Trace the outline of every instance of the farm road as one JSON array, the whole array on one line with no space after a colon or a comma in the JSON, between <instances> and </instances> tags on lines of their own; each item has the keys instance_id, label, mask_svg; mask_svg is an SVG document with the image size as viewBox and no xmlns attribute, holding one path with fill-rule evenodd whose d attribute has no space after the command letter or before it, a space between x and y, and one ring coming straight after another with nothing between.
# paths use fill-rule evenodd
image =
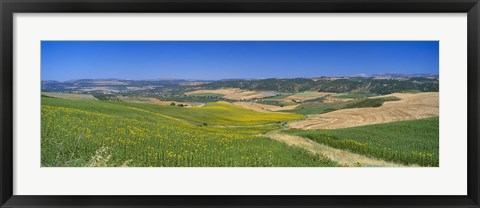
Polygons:
<instances>
[{"instance_id":1,"label":"farm road","mask_svg":"<svg viewBox=\"0 0 480 208\"><path fill-rule=\"evenodd\" d=\"M404 167L404 165L388 162L381 160L361 155L347 151L333 148L322 144L317 143L305 138L297 136L284 134L280 132L282 130L275 130L264 135L275 140L280 141L292 146L296 146L304 149L312 153L326 156L331 160L337 162L339 165L351 167L357 166L376 167Z\"/></svg>"}]
</instances>

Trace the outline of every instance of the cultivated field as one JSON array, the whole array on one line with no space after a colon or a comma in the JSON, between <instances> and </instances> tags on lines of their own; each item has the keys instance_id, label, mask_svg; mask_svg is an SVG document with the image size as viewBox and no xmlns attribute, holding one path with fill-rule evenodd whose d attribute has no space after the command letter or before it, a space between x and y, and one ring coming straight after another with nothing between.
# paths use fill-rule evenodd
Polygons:
<instances>
[{"instance_id":1,"label":"cultivated field","mask_svg":"<svg viewBox=\"0 0 480 208\"><path fill-rule=\"evenodd\" d=\"M223 95L223 98L233 100L246 100L251 99L269 97L274 96L277 94L275 92L269 91L253 91L243 90L236 88L223 88L225 89L205 90L198 90L184 93L187 95L198 96L216 96Z\"/></svg>"},{"instance_id":2,"label":"cultivated field","mask_svg":"<svg viewBox=\"0 0 480 208\"><path fill-rule=\"evenodd\" d=\"M430 118L370 125L357 127L327 130L292 130L286 131L286 133L311 139L313 141L335 148L349 151L363 155L406 165L435 166L439 166L439 116Z\"/></svg>"},{"instance_id":3,"label":"cultivated field","mask_svg":"<svg viewBox=\"0 0 480 208\"><path fill-rule=\"evenodd\" d=\"M280 110L292 110L299 106L298 104L294 105L283 106L279 106L264 104L252 102L234 102L233 104L237 105L238 106L256 111L261 112L282 111Z\"/></svg>"},{"instance_id":4,"label":"cultivated field","mask_svg":"<svg viewBox=\"0 0 480 208\"><path fill-rule=\"evenodd\" d=\"M371 85L372 79L344 79L320 80L313 82L306 80L280 80L270 79L266 81L245 81L190 83L176 80L151 81L130 81L117 85L112 81L105 83L85 80L76 92L80 92L86 89L108 87L108 91L88 91L92 94L42 92L42 147L41 163L43 167L116 167L121 166L144 167L329 167L398 167L439 166L439 92L423 92L417 89L436 89L431 80L422 81L431 85L413 87L418 81L403 82L388 80L376 81L377 88L365 89ZM318 81L328 92L305 87L308 83L315 88ZM356 90L333 92L337 89L346 89L361 83ZM165 88L152 88L152 86L170 86ZM53 83L50 89L55 89L57 83ZM246 85L246 89L234 88ZM393 83L390 87L382 82ZM383 93L394 90L398 93ZM308 90L300 91L301 86Z\"/></svg>"},{"instance_id":5,"label":"cultivated field","mask_svg":"<svg viewBox=\"0 0 480 208\"><path fill-rule=\"evenodd\" d=\"M303 102L304 101L310 100L322 97L326 97L328 95L335 94L333 93L324 92L310 91L306 91L304 92L296 93L287 97L286 96L283 100L286 102L292 102L292 100L298 100Z\"/></svg>"},{"instance_id":6,"label":"cultivated field","mask_svg":"<svg viewBox=\"0 0 480 208\"><path fill-rule=\"evenodd\" d=\"M310 115L306 120L289 123L289 127L295 129L330 129L343 128L383 123L406 120L411 120L431 117L439 115L439 100L438 93L432 92L427 93L395 93L387 96L393 96L401 99L398 101L391 101L383 103L380 107L343 109L321 114Z\"/></svg>"},{"instance_id":7,"label":"cultivated field","mask_svg":"<svg viewBox=\"0 0 480 208\"><path fill-rule=\"evenodd\" d=\"M196 124L213 126L246 126L265 125L294 120L300 120L304 118L304 116L296 114L286 113L262 112L258 112L236 106L236 105L226 102L220 102L210 103L198 108L191 108L164 106L125 102L123 103L118 103L118 105L139 109L154 113L157 113L191 123Z\"/></svg>"},{"instance_id":8,"label":"cultivated field","mask_svg":"<svg viewBox=\"0 0 480 208\"><path fill-rule=\"evenodd\" d=\"M266 136L272 139L283 142L287 144L295 147L299 147L305 149L314 154L318 154L323 155L327 158L335 162L340 166L351 167L358 167L362 166L367 167L402 167L407 165L392 162L388 162L384 160L352 152L345 149L338 149L315 141L304 137L284 133L277 131L272 131L266 134Z\"/></svg>"},{"instance_id":9,"label":"cultivated field","mask_svg":"<svg viewBox=\"0 0 480 208\"><path fill-rule=\"evenodd\" d=\"M42 92L43 97L44 96L56 98L74 99L81 100L99 100L93 96L89 94L82 94L66 93L62 93L46 92Z\"/></svg>"},{"instance_id":10,"label":"cultivated field","mask_svg":"<svg viewBox=\"0 0 480 208\"><path fill-rule=\"evenodd\" d=\"M40 167L155 167L155 171L166 171L167 167L380 167L438 167L445 162L439 160L439 104L440 80L438 68L439 41L388 41L272 40L185 40L133 41L126 40L84 41L41 41L41 75L40 79L41 117L41 154ZM275 188L285 188L285 181L300 178L279 178L276 168L269 177L277 177ZM334 183L350 175L339 176L337 181L317 175L318 180L330 180ZM118 186L124 184L119 179Z\"/></svg>"},{"instance_id":11,"label":"cultivated field","mask_svg":"<svg viewBox=\"0 0 480 208\"><path fill-rule=\"evenodd\" d=\"M137 103L72 100L56 98L42 98L42 148L41 163L45 168L50 166L57 167L87 166L98 167L108 166L169 167L238 167L242 166L253 167L335 166L337 164L322 155L312 154L303 149L291 147L281 142L275 141L258 135L271 131L280 127L276 122L302 118L294 114L261 113L236 107L235 105L224 103L213 103L205 107L193 108L184 108L176 106L165 106ZM222 126L211 126L212 123L222 124ZM202 121L210 123L204 126ZM229 119L233 114L235 119Z\"/></svg>"},{"instance_id":12,"label":"cultivated field","mask_svg":"<svg viewBox=\"0 0 480 208\"><path fill-rule=\"evenodd\" d=\"M248 102L210 102L192 107L192 103L183 102L163 101L153 98L143 98L127 97L118 101L109 101L100 96L105 101L97 101L95 96L63 93L41 93L47 97L42 97L42 166L88 166L191 167L233 167L246 166L250 167L337 166L399 167L404 166L438 166L438 117L427 118L438 115L438 93L397 93L376 97L344 98L342 94L337 96L348 101L324 102L322 100L284 106L263 104L252 101ZM308 92L302 96L311 98L319 94ZM285 99L291 95L273 97L268 99ZM331 130L309 130L311 129L333 129ZM281 131L288 128L297 130Z\"/></svg>"}]
</instances>

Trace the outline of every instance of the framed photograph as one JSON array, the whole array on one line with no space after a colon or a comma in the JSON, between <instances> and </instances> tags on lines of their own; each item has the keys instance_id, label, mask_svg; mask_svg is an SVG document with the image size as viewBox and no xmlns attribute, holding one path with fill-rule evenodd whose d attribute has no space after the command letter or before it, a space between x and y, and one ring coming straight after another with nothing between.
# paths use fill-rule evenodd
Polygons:
<instances>
[{"instance_id":1,"label":"framed photograph","mask_svg":"<svg viewBox=\"0 0 480 208\"><path fill-rule=\"evenodd\" d=\"M0 207L340 207L438 207L479 207L478 141L479 23L479 0L377 1L364 0L312 1L269 0L245 1L186 0L182 1L153 0L139 1L121 0L65 1L59 0L15 1L1 0L1 108Z\"/></svg>"}]
</instances>

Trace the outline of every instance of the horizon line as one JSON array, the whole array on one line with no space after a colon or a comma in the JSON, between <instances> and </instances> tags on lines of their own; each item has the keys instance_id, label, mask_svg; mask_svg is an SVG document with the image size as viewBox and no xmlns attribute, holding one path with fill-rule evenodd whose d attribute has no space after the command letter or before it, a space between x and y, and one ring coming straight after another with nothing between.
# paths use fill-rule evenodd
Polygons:
<instances>
[{"instance_id":1,"label":"horizon line","mask_svg":"<svg viewBox=\"0 0 480 208\"><path fill-rule=\"evenodd\" d=\"M425 77L430 76L434 76L439 77L439 74L421 73L406 74L398 73L381 73L377 74L373 74L369 75L361 74L354 75L334 76L328 76L302 77L289 77L291 78L283 77L279 77L257 78L232 78L210 79L206 79L184 78L161 78L139 79L113 78L81 78L61 81L57 80L40 80L44 81L69 82L83 80L114 80L137 81L150 81L173 80L197 81L212 81L235 80L255 80L278 79L304 79L327 78L374 78L375 76L388 75L398 75L408 77L420 77L414 75L425 75Z\"/></svg>"}]
</instances>

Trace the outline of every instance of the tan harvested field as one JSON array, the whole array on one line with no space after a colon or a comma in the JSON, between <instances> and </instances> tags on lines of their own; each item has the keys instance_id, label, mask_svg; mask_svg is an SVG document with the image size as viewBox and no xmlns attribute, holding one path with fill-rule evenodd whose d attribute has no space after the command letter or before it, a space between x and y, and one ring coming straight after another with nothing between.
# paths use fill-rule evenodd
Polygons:
<instances>
[{"instance_id":1,"label":"tan harvested field","mask_svg":"<svg viewBox=\"0 0 480 208\"><path fill-rule=\"evenodd\" d=\"M223 94L225 99L236 100L246 100L251 99L269 97L274 96L277 94L275 92L267 91L253 91L243 90L236 88L221 88L223 89L207 90L197 90L184 93L187 95L192 95L204 93L208 93Z\"/></svg>"},{"instance_id":2,"label":"tan harvested field","mask_svg":"<svg viewBox=\"0 0 480 208\"><path fill-rule=\"evenodd\" d=\"M43 92L40 94L51 97L69 99L86 100L99 100L92 95L88 94L83 94L65 93L59 93L47 92Z\"/></svg>"},{"instance_id":3,"label":"tan harvested field","mask_svg":"<svg viewBox=\"0 0 480 208\"><path fill-rule=\"evenodd\" d=\"M234 104L241 107L259 112L268 112L284 110L291 110L297 107L299 105L291 105L282 107L273 105L262 104L258 103L250 102L236 102L232 104Z\"/></svg>"},{"instance_id":4,"label":"tan harvested field","mask_svg":"<svg viewBox=\"0 0 480 208\"><path fill-rule=\"evenodd\" d=\"M310 100L318 98L323 97L330 94L334 94L335 93L323 92L303 92L301 93L297 93L287 97L283 99L283 101L288 102L292 102L292 100L299 100L303 102L304 101Z\"/></svg>"},{"instance_id":5,"label":"tan harvested field","mask_svg":"<svg viewBox=\"0 0 480 208\"><path fill-rule=\"evenodd\" d=\"M367 108L362 108L344 109L322 114L309 115L307 120L293 122L289 124L289 128L300 129L331 129L352 127L373 124L383 123L406 120L411 120L437 116L439 115L439 94L436 92L429 92L427 93L418 93L414 94L402 93L395 93L385 96L394 96L399 98L402 100L386 102L381 107Z\"/></svg>"}]
</instances>

